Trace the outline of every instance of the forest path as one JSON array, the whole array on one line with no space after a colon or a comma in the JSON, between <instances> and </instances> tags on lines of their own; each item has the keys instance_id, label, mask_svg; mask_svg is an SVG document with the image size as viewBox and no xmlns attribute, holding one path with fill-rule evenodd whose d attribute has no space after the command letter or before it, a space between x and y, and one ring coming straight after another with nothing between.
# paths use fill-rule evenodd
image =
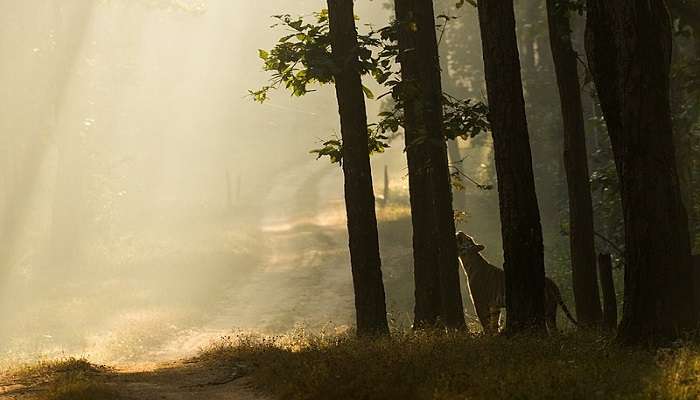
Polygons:
<instances>
[{"instance_id":1,"label":"forest path","mask_svg":"<svg viewBox=\"0 0 700 400\"><path fill-rule=\"evenodd\" d=\"M82 379L90 383L95 399L146 400L264 400L270 399L253 391L246 375L248 368L242 364L217 362L210 360L193 359L162 364L155 369L135 370L96 370L81 374ZM53 393L55 387L65 387L55 383L70 379L66 377L74 371L56 373L49 376L36 376L18 381L4 381L0 378L0 400L18 399L25 400L41 400ZM109 391L110 395L98 395L104 390Z\"/></svg>"}]
</instances>

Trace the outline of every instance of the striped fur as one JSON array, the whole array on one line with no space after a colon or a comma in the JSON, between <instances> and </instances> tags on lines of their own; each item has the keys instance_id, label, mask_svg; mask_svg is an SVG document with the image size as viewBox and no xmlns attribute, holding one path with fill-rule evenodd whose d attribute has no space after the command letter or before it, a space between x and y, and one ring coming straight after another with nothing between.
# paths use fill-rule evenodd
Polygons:
<instances>
[{"instance_id":1,"label":"striped fur","mask_svg":"<svg viewBox=\"0 0 700 400\"><path fill-rule=\"evenodd\" d=\"M486 334L494 334L498 332L498 324L501 312L505 307L505 275L503 270L490 264L480 253L486 247L476 243L474 239L460 231L457 235L457 241L460 263L467 277L470 295L480 322ZM556 319L557 307L561 307L566 316L575 325L578 325L563 301L559 287L549 278L545 279L545 315L547 327L550 332L557 332Z\"/></svg>"}]
</instances>

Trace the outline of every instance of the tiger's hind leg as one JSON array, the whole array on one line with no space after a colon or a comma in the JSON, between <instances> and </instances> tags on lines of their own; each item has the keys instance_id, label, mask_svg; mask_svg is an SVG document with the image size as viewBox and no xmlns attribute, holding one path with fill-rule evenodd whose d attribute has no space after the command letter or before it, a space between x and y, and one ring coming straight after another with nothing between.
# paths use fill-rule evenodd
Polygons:
<instances>
[{"instance_id":1,"label":"tiger's hind leg","mask_svg":"<svg viewBox=\"0 0 700 400\"><path fill-rule=\"evenodd\" d=\"M554 335L560 333L557 327L557 305L555 302L553 305L548 302L545 306L545 321L547 329L550 335Z\"/></svg>"},{"instance_id":2,"label":"tiger's hind leg","mask_svg":"<svg viewBox=\"0 0 700 400\"><path fill-rule=\"evenodd\" d=\"M491 306L489 309L490 326L490 330L492 334L498 334L499 330L499 325L501 313L501 308L496 306Z\"/></svg>"},{"instance_id":3,"label":"tiger's hind leg","mask_svg":"<svg viewBox=\"0 0 700 400\"><path fill-rule=\"evenodd\" d=\"M556 316L556 312L553 313L545 316L546 320L546 324L548 332L553 335L556 334L560 333L557 327Z\"/></svg>"},{"instance_id":4,"label":"tiger's hind leg","mask_svg":"<svg viewBox=\"0 0 700 400\"><path fill-rule=\"evenodd\" d=\"M492 329L491 314L489 308L479 305L481 306L475 306L477 316L482 326L484 334L489 335L493 335Z\"/></svg>"}]
</instances>

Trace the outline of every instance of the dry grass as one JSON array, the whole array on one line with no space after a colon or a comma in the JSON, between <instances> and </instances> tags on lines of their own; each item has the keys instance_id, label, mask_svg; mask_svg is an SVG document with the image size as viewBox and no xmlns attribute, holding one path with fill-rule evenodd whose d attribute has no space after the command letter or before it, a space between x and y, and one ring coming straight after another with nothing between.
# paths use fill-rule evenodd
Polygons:
<instances>
[{"instance_id":1,"label":"dry grass","mask_svg":"<svg viewBox=\"0 0 700 400\"><path fill-rule=\"evenodd\" d=\"M573 334L550 338L520 337L516 338L488 337L466 334L406 333L375 341L358 339L348 336L315 336L299 331L290 335L277 337L242 335L226 338L206 351L203 356L251 365L253 379L258 389L282 399L587 399L700 399L700 348L694 345L686 345L654 352L619 348L606 338L592 334Z\"/></svg>"},{"instance_id":2,"label":"dry grass","mask_svg":"<svg viewBox=\"0 0 700 400\"><path fill-rule=\"evenodd\" d=\"M52 381L45 393L41 395L41 400L117 400L121 398L116 389L104 383L95 380L93 377L77 373L69 373L61 376Z\"/></svg>"},{"instance_id":3,"label":"dry grass","mask_svg":"<svg viewBox=\"0 0 700 400\"><path fill-rule=\"evenodd\" d=\"M353 338L352 334L312 335L300 329L288 335L273 337L245 334L223 338L201 354L199 361L225 365L244 366L257 390L276 398L285 400L306 399L366 399L370 400L393 399L447 400L488 399L700 399L700 346L688 343L656 351L620 348L607 338L594 334L573 333L550 338L534 337L488 337L463 333L394 333L392 337L375 340ZM40 400L118 400L122 382L110 371L78 359L69 359L57 362L48 362L18 370L15 376L46 379L40 396Z\"/></svg>"},{"instance_id":4,"label":"dry grass","mask_svg":"<svg viewBox=\"0 0 700 400\"><path fill-rule=\"evenodd\" d=\"M3 380L40 388L39 400L116 400L120 398L116 390L101 381L101 377L110 370L106 367L93 365L83 358L67 358L56 360L46 360L35 363L18 366L3 373Z\"/></svg>"}]
</instances>

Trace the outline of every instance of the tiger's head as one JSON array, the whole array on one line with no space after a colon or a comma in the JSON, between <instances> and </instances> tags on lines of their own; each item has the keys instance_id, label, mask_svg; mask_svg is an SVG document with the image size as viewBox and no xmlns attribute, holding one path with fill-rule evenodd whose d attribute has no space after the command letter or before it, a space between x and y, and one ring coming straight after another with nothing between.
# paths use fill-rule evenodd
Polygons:
<instances>
[{"instance_id":1,"label":"tiger's head","mask_svg":"<svg viewBox=\"0 0 700 400\"><path fill-rule=\"evenodd\" d=\"M486 246L479 244L477 244L474 239L470 236L461 231L456 234L457 247L459 255L470 255L477 254L484 250Z\"/></svg>"}]
</instances>

